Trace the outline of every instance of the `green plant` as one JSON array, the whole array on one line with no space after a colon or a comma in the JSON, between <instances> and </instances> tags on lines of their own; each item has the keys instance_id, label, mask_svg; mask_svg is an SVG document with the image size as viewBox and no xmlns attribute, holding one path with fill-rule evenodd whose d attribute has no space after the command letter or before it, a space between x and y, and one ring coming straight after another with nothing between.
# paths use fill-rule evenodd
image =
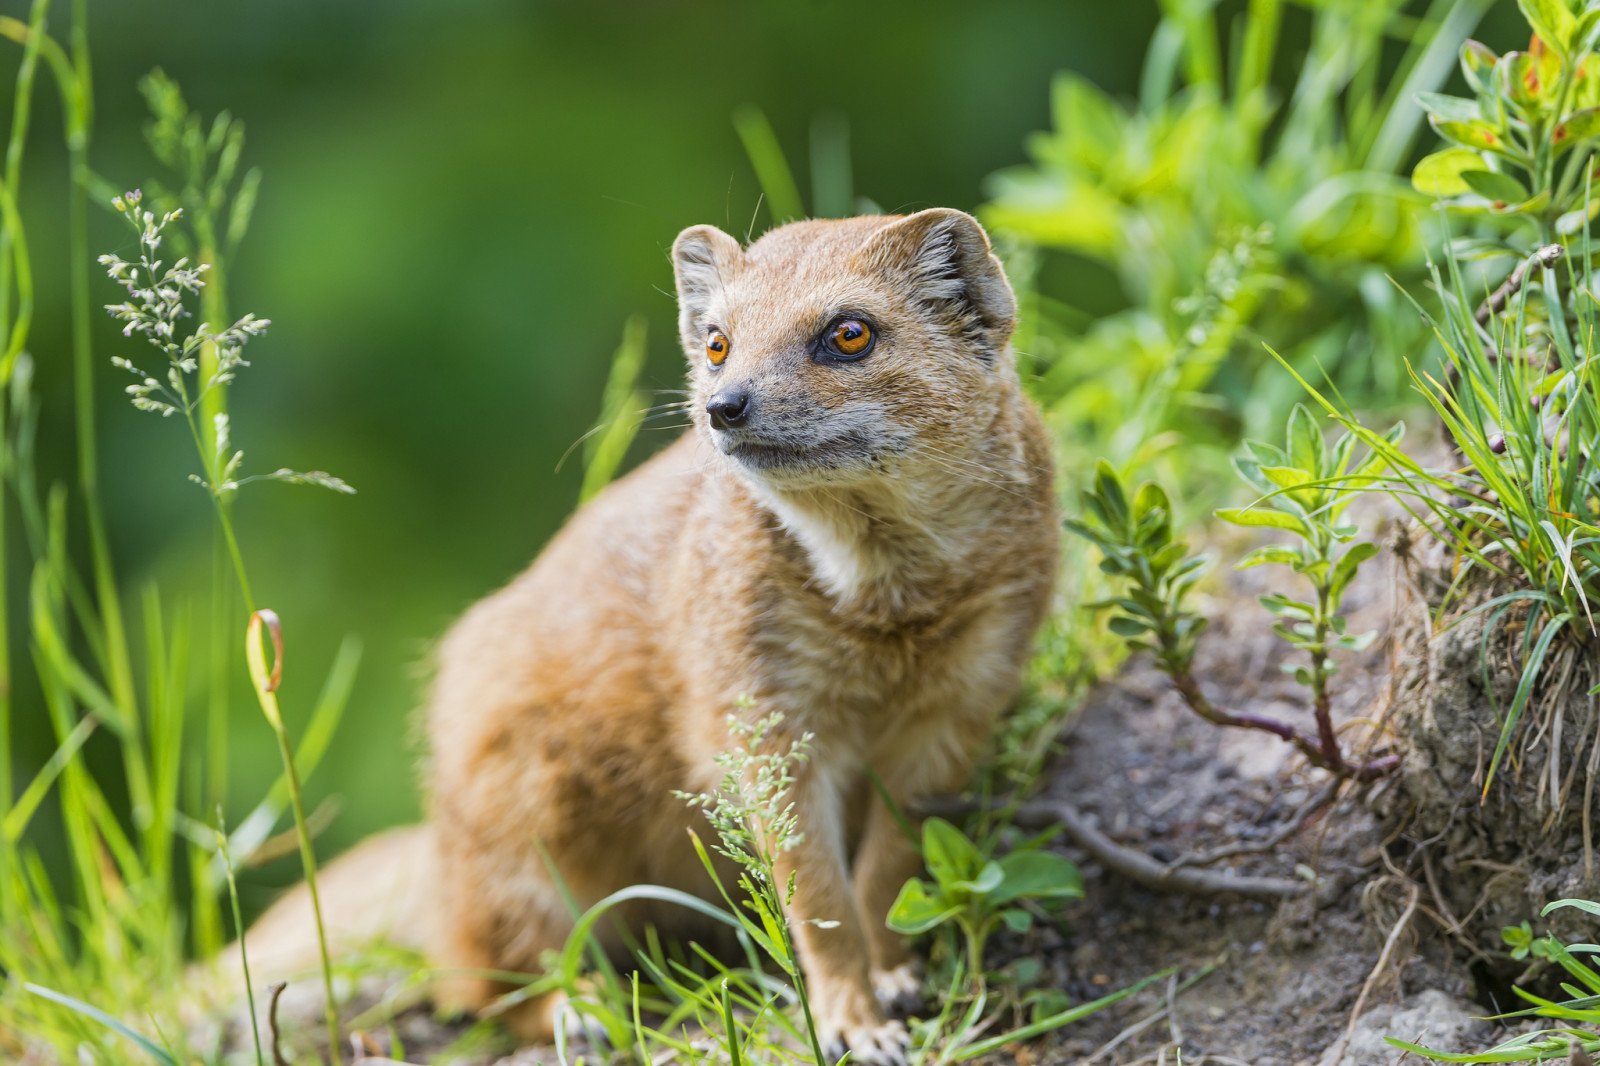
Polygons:
<instances>
[{"instance_id":1,"label":"green plant","mask_svg":"<svg viewBox=\"0 0 1600 1066\"><path fill-rule=\"evenodd\" d=\"M1217 511L1218 517L1240 526L1274 528L1295 534L1298 543L1265 545L1254 550L1237 565L1242 568L1270 563L1291 566L1314 590L1308 601L1277 592L1261 597L1262 605L1279 618L1273 630L1309 660L1284 666L1311 690L1315 737L1279 720L1222 710L1206 697L1192 671L1197 642L1206 622L1183 605L1208 560L1191 554L1186 542L1173 538L1170 500L1160 486L1148 481L1129 497L1116 470L1102 459L1093 488L1082 493L1083 511L1093 522L1069 517L1066 528L1100 547L1103 572L1125 583L1124 592L1090 607L1113 610L1109 628L1133 648L1150 652L1192 710L1214 724L1272 732L1299 750L1311 763L1338 776L1367 780L1394 766L1393 756L1355 765L1344 756L1332 725L1327 681L1335 669L1331 652L1364 648L1373 636L1347 634L1340 611L1343 594L1361 564L1378 552L1374 543L1352 542L1358 530L1338 520L1356 493L1371 485L1385 454L1374 450L1358 463L1352 461L1359 435L1349 432L1330 447L1308 410L1297 404L1290 415L1286 448L1247 440L1250 457L1234 461L1239 475L1262 495L1250 507ZM1392 449L1404 428L1399 425L1379 441Z\"/></svg>"},{"instance_id":2,"label":"green plant","mask_svg":"<svg viewBox=\"0 0 1600 1066\"><path fill-rule=\"evenodd\" d=\"M1600 488L1593 461L1600 444L1600 393L1597 389L1595 331L1600 322L1587 220L1595 214L1589 171L1600 126L1593 123L1595 40L1600 12L1574 13L1559 0L1522 5L1537 34L1531 51L1497 57L1472 41L1462 49L1462 66L1476 92L1474 100L1426 97L1438 131L1459 143L1421 161L1415 181L1440 196L1452 214L1502 216L1503 233L1453 241L1441 266L1429 264L1434 288L1444 297L1440 314L1425 317L1441 342L1445 371L1437 376L1407 364L1412 381L1442 422L1459 463L1451 469L1428 469L1364 427L1341 401L1338 405L1301 380L1315 400L1380 454L1389 472L1383 482L1420 523L1454 550L1460 559L1455 581L1438 607L1439 616L1456 609L1460 590L1487 583L1496 589L1460 617L1487 612L1482 665L1488 681L1490 639L1509 628L1521 633L1511 641L1521 675L1509 706L1495 709L1501 727L1482 787L1487 796L1549 656L1558 648L1575 649L1594 640L1593 605L1600 601ZM1500 285L1480 298L1473 291L1489 282L1467 276L1477 258L1503 261L1509 255L1514 264ZM1490 200L1484 193L1511 195L1519 172L1528 195L1514 202Z\"/></svg>"},{"instance_id":3,"label":"green plant","mask_svg":"<svg viewBox=\"0 0 1600 1066\"><path fill-rule=\"evenodd\" d=\"M952 922L960 928L965 944L965 969L975 991L981 988L985 978L984 947L990 934L1002 924L1020 933L1032 925L1033 914L1020 904L1025 900L1079 899L1083 894L1081 875L1073 864L1064 857L1039 849L1040 839L995 859L986 857L975 844L950 823L937 817L927 819L922 826L922 852L933 882L912 878L901 890L888 915L888 927L903 934L918 935Z\"/></svg>"},{"instance_id":4,"label":"green plant","mask_svg":"<svg viewBox=\"0 0 1600 1066\"><path fill-rule=\"evenodd\" d=\"M1600 1025L1600 973L1577 957L1579 953L1590 955L1600 954L1600 944L1586 943L1564 944L1553 935L1534 937L1527 921L1518 926L1504 928L1502 935L1514 958L1532 957L1545 963L1556 963L1577 982L1560 984L1568 999L1557 1001L1546 999L1514 985L1513 992L1535 1006L1528 1009L1498 1016L1501 1021L1536 1017L1562 1020L1573 1024L1523 1033L1484 1051L1473 1053L1444 1053L1392 1037L1385 1038L1390 1045L1437 1061L1469 1063L1540 1061L1566 1056L1572 1047L1581 1047L1586 1053L1600 1051L1600 1039L1593 1030L1576 1028L1576 1024ZM1600 903L1578 899L1563 899L1547 904L1541 912L1541 918L1559 909L1572 908L1593 915L1600 915Z\"/></svg>"},{"instance_id":5,"label":"green plant","mask_svg":"<svg viewBox=\"0 0 1600 1066\"><path fill-rule=\"evenodd\" d=\"M158 159L186 172L170 206L147 212L137 196L119 198L118 209L137 235L138 261L102 260L129 297L112 312L163 352L163 364L148 374L121 357L116 365L136 375L129 395L141 409L181 418L197 446L203 485L218 510L221 569L210 627L196 634L187 604L165 603L153 585L144 590L138 628L124 620L108 534L101 517L94 422L86 205L106 187L87 165L91 84L85 3L74 3L67 49L45 33L48 0L38 0L25 23L0 19L0 34L23 45L0 209L0 463L11 498L0 517L18 514L31 569L23 603L42 720L54 731L57 749L19 793L13 789L11 643L0 624L0 1025L0 1055L27 1055L42 1047L71 1059L87 1044L99 1061L121 1063L129 1052L100 1025L108 1018L129 1019L110 1027L124 1036L149 1023L175 1060L195 1058L173 1001L182 993L186 934L204 953L223 940L218 900L232 867L222 852L249 859L290 801L290 771L312 772L344 708L358 655L353 642L341 649L306 736L283 776L221 850L209 822L226 782L226 666L237 654L239 625L225 594L229 580L247 587L227 504L241 483L239 453L230 446L224 396L245 344L267 325L250 315L229 325L219 284L224 260L245 234L256 178L235 182L243 129L225 115L204 133L172 83L156 76L144 83L155 114L150 139ZM33 271L19 208L31 93L41 69L52 74L64 106L70 185L67 204L74 413L79 453L76 485L40 485L33 458L40 410L28 343L33 312ZM208 758L193 758L188 718L191 654L197 638L210 644ZM51 871L40 853L40 812L60 813L65 867ZM68 504L85 519L90 572L81 574L69 546ZM92 774L84 758L95 743L121 759L121 780ZM173 263L159 259L163 233L201 256ZM340 483L281 470L267 478ZM197 296L200 309L196 329L180 328ZM0 601L16 608L0 574ZM186 856L188 879L174 865Z\"/></svg>"},{"instance_id":6,"label":"green plant","mask_svg":"<svg viewBox=\"0 0 1600 1066\"><path fill-rule=\"evenodd\" d=\"M1294 534L1297 543L1259 546L1236 565L1241 569L1264 564L1287 565L1312 587L1313 598L1301 601L1278 591L1261 597L1262 605L1279 619L1273 630L1309 660L1307 664L1287 663L1283 667L1311 691L1322 765L1341 774L1353 771L1344 761L1331 722L1328 681L1336 671L1331 652L1364 650L1377 633L1349 634L1341 610L1343 596L1361 564L1379 553L1375 542L1355 540L1359 527L1339 521L1353 499L1373 484L1373 474L1382 464L1382 455L1372 451L1359 463L1352 462L1358 435L1346 432L1337 443L1329 446L1318 423L1304 406L1296 403L1289 417L1285 448L1246 440L1250 458L1235 458L1235 470L1263 497L1249 508L1219 510L1216 516L1238 526L1277 529ZM1404 433L1402 422L1383 438L1392 448ZM1357 776L1370 776L1381 769L1363 767Z\"/></svg>"},{"instance_id":7,"label":"green plant","mask_svg":"<svg viewBox=\"0 0 1600 1066\"><path fill-rule=\"evenodd\" d=\"M1262 338L1271 339L1298 368L1326 367L1344 392L1366 407L1405 400L1397 355L1422 348L1428 338L1384 276L1420 280L1422 198L1399 175L1422 119L1411 97L1444 81L1457 48L1489 5L1487 0L1436 0L1414 21L1399 0L1313 6L1309 50L1285 90L1272 83L1288 6L1279 0L1254 0L1234 21L1210 4L1167 3L1146 54L1138 101L1120 102L1078 75L1060 74L1051 90L1052 128L1029 139L1030 164L993 174L981 217L1015 248L1009 259L1025 313L1015 342L1072 473L1087 482L1097 453L1131 469L1165 462L1192 484L1195 474L1218 470L1240 435L1262 434L1285 417L1295 392L1260 349ZM1128 305L1105 313L1093 271L1040 271L1054 251L1083 257L1113 274ZM1403 54L1393 76L1384 80L1385 54L1399 43Z\"/></svg>"},{"instance_id":8,"label":"green plant","mask_svg":"<svg viewBox=\"0 0 1600 1066\"><path fill-rule=\"evenodd\" d=\"M1596 210L1586 191L1600 129L1600 65L1592 51L1600 34L1600 9L1584 3L1576 13L1565 0L1527 0L1518 4L1534 31L1529 50L1498 56L1480 42L1468 41L1461 50L1460 67L1473 94L1469 99L1428 92L1418 95L1433 129L1453 145L1428 156L1416 165L1412 181L1419 191L1443 201L1456 213L1498 215L1515 223L1507 236L1481 235L1462 245L1474 255L1527 253L1529 239L1545 246L1584 230Z\"/></svg>"}]
</instances>

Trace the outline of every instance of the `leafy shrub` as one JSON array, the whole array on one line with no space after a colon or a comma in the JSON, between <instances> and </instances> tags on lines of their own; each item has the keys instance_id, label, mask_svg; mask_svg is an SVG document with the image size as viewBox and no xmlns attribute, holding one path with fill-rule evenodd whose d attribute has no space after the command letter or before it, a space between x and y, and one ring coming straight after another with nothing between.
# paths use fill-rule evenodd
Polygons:
<instances>
[{"instance_id":1,"label":"leafy shrub","mask_svg":"<svg viewBox=\"0 0 1600 1066\"><path fill-rule=\"evenodd\" d=\"M1273 630L1307 660L1284 665L1310 691L1317 735L1313 738L1283 722L1219 709L1203 693L1192 671L1197 642L1206 622L1184 606L1185 598L1201 575L1207 559L1191 555L1187 543L1173 538L1170 501L1160 486L1146 482L1130 498L1113 466L1101 460L1093 488L1082 493L1083 510L1094 521L1068 518L1067 528L1094 543L1102 552L1101 570L1124 583L1123 593L1090 607L1112 609L1111 629L1135 649L1151 652L1192 710L1216 724L1268 731L1291 743L1314 764L1338 775L1370 779L1393 765L1392 757L1354 765L1343 756L1332 726L1328 682L1335 669L1332 652L1365 648L1375 634L1349 635L1340 612L1343 595L1360 565L1378 552L1375 543L1353 540L1359 530L1338 520L1356 494L1370 484L1383 457L1375 451L1354 463L1357 434L1349 433L1330 446L1308 410L1297 403L1290 416L1285 448L1247 440L1250 457L1235 459L1236 472L1261 495L1250 507L1217 511L1218 516L1236 525L1277 529L1294 534L1298 543L1265 545L1253 551L1237 564L1241 569L1269 563L1288 566L1313 589L1310 600L1275 591L1260 598L1263 606L1279 619ZM1397 426L1383 441L1392 447L1403 429Z\"/></svg>"}]
</instances>

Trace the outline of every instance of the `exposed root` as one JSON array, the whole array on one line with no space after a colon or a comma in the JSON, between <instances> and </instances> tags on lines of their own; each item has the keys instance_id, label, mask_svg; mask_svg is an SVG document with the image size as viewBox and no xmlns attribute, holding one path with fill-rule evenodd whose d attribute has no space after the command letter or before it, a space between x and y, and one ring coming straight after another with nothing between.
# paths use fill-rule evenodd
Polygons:
<instances>
[{"instance_id":1,"label":"exposed root","mask_svg":"<svg viewBox=\"0 0 1600 1066\"><path fill-rule=\"evenodd\" d=\"M1304 802L1289 819L1267 838L1261 841L1228 845L1201 852L1192 852L1178 857L1168 864L1168 870L1188 866L1203 866L1241 855L1269 852L1297 833L1310 818L1333 802L1344 784L1344 779L1334 777L1320 791Z\"/></svg>"},{"instance_id":2,"label":"exposed root","mask_svg":"<svg viewBox=\"0 0 1600 1066\"><path fill-rule=\"evenodd\" d=\"M1408 882L1408 902L1391 929L1376 963L1361 987L1344 1033L1329 1058L1336 1063L1340 1060L1354 1033L1367 1000L1375 984L1388 968L1396 946L1409 925L1418 907L1420 893L1419 886L1414 882Z\"/></svg>"},{"instance_id":3,"label":"exposed root","mask_svg":"<svg viewBox=\"0 0 1600 1066\"><path fill-rule=\"evenodd\" d=\"M1029 802L1017 810L1014 822L1026 828L1042 828L1059 824L1071 840L1108 869L1153 891L1208 897L1231 894L1259 900L1279 900L1301 895L1311 888L1307 882L1267 877L1236 876L1188 867L1176 867L1160 863L1142 852L1119 845L1103 834L1075 807L1065 800L1049 799Z\"/></svg>"}]
</instances>

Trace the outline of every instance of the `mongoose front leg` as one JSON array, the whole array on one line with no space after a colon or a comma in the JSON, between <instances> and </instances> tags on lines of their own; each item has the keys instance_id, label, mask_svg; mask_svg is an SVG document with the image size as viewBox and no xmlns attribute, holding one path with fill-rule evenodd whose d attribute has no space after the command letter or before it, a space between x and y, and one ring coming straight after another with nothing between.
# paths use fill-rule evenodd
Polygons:
<instances>
[{"instance_id":1,"label":"mongoose front leg","mask_svg":"<svg viewBox=\"0 0 1600 1066\"><path fill-rule=\"evenodd\" d=\"M794 787L802 841L789 851L779 853L775 871L781 892L793 877L794 893L787 908L815 1021L827 1055L836 1059L849 1049L853 1060L883 1066L902 1066L910 1038L902 1023L888 1019L877 1001L869 975L869 948L861 927L846 868L840 798L825 775L806 771Z\"/></svg>"},{"instance_id":2,"label":"mongoose front leg","mask_svg":"<svg viewBox=\"0 0 1600 1066\"><path fill-rule=\"evenodd\" d=\"M904 883L919 873L923 863L917 846L906 835L881 797L874 792L856 859L853 876L856 907L865 934L871 970L871 981L880 1004L887 1010L899 1013L912 1012L923 1004L915 959L906 937L888 928L887 916Z\"/></svg>"}]
</instances>

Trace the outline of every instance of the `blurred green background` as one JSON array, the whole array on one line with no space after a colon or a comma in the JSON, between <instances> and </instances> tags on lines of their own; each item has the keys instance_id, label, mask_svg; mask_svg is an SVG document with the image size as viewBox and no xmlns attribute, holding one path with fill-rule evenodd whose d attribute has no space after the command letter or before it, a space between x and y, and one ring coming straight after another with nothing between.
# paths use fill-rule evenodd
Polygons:
<instances>
[{"instance_id":1,"label":"blurred green background","mask_svg":"<svg viewBox=\"0 0 1600 1066\"><path fill-rule=\"evenodd\" d=\"M252 228L231 268L231 309L273 319L233 390L234 434L251 473L286 467L330 470L358 488L356 497L269 483L239 494L238 518L258 600L283 616L288 644L283 701L292 726L303 721L341 638L358 633L366 649L353 700L329 755L307 786L311 803L337 792L343 811L320 843L326 852L419 812L417 721L430 645L462 610L526 565L576 503L582 463L558 461L594 422L610 358L631 312L650 320L646 388L675 389L681 377L667 249L680 228L710 221L740 236L769 222L729 115L745 102L765 109L809 199L805 159L812 120L833 114L849 124L855 191L894 212L939 204L975 209L990 173L1025 161L1025 135L1049 127L1050 76L1073 69L1117 96L1132 96L1159 8L1155 2L706 3L312 2L90 4L97 81L94 169L119 188L139 187L155 169L139 133L147 113L134 83L156 64L167 70L204 115L228 108L249 124L245 160L266 172ZM189 482L192 448L179 427L133 411L107 358L155 356L105 322L96 343L106 499L120 573L130 594L156 578L169 600L190 597L203 624L211 541L209 500ZM42 398L41 477L69 479L73 469L63 219L66 179L54 95L40 92L24 190L41 305L31 344ZM231 816L240 817L277 774L272 737L237 676ZM1111 271L1053 252L1041 268L1088 309L1113 310L1127 300ZM19 780L52 749L35 694L19 691ZM1296 70L1310 16L1289 8L1278 69ZM255 873L245 899L253 907L297 871L292 860ZM1515 43L1516 9L1502 3L1477 35L1499 46ZM92 247L131 253L121 220L95 213ZM643 432L635 457L672 439L676 418ZM119 773L111 744L98 737L90 753L108 779ZM96 273L96 304L120 296ZM13 580L24 588L23 552L13 551Z\"/></svg>"}]
</instances>

